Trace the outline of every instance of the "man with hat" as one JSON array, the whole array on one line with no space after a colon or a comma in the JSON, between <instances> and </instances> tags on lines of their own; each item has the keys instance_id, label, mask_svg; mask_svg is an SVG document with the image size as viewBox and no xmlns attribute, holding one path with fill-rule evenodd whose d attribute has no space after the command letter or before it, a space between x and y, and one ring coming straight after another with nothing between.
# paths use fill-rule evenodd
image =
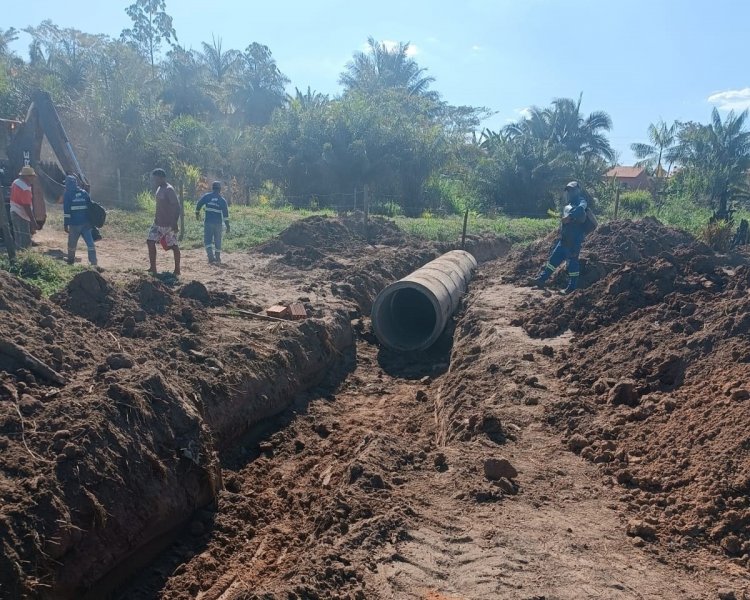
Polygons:
<instances>
[{"instance_id":1,"label":"man with hat","mask_svg":"<svg viewBox=\"0 0 750 600\"><path fill-rule=\"evenodd\" d=\"M200 220L200 211L205 206L204 233L204 242L209 264L221 264L222 230L222 225L226 225L226 233L230 232L229 216L227 203L221 194L221 182L215 181L212 185L212 191L204 195L196 205L195 220Z\"/></svg>"},{"instance_id":2,"label":"man with hat","mask_svg":"<svg viewBox=\"0 0 750 600\"><path fill-rule=\"evenodd\" d=\"M33 213L33 192L32 188L36 173L31 166L26 165L21 170L18 177L13 183L11 187L10 203L11 219L16 247L20 249L25 249L31 246L31 236L39 229Z\"/></svg>"},{"instance_id":3,"label":"man with hat","mask_svg":"<svg viewBox=\"0 0 750 600\"><path fill-rule=\"evenodd\" d=\"M563 261L567 261L567 266L569 281L564 293L568 294L576 290L579 273L579 255L582 243L588 231L586 226L587 216L587 204L585 193L578 182L572 181L565 186L564 193L564 199L565 205L561 221L560 236L552 252L548 261L534 282L539 287L543 287L549 278Z\"/></svg>"}]
</instances>

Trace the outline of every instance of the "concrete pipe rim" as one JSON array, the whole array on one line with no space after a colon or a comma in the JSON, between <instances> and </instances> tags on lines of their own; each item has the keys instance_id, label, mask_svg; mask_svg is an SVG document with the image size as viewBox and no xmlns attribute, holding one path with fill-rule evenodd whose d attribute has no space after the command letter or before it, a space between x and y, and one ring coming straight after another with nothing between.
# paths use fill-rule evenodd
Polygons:
<instances>
[{"instance_id":1,"label":"concrete pipe rim","mask_svg":"<svg viewBox=\"0 0 750 600\"><path fill-rule=\"evenodd\" d=\"M442 314L441 305L434 293L426 286L418 282L405 279L394 283L385 288L377 297L372 307L371 318L376 337L383 346L393 351L400 352L418 351L427 349L435 343L442 333L445 326L445 320ZM413 290L429 301L434 315L434 323L428 336L412 336L420 340L412 343L400 343L396 341L399 336L388 335L387 329L393 325L391 318L382 312L391 308L385 303L394 301L394 296L404 290Z\"/></svg>"}]
</instances>

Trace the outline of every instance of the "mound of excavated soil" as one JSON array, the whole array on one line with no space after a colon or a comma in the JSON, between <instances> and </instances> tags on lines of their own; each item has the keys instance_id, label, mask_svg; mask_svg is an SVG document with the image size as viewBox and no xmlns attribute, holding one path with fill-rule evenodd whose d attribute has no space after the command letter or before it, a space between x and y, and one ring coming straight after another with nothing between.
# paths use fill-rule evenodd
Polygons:
<instances>
[{"instance_id":1,"label":"mound of excavated soil","mask_svg":"<svg viewBox=\"0 0 750 600\"><path fill-rule=\"evenodd\" d=\"M617 322L638 309L657 304L673 293L691 293L706 289L720 291L727 285L728 275L724 265L743 263L742 257L720 257L702 243L693 243L677 247L673 252L663 252L648 259L623 265L594 283L589 288L567 296L556 296L549 299L530 302L525 313L521 318L521 324L532 337L549 337L557 335L569 328L576 333L593 331L605 325Z\"/></svg>"},{"instance_id":2,"label":"mound of excavated soil","mask_svg":"<svg viewBox=\"0 0 750 600\"><path fill-rule=\"evenodd\" d=\"M581 270L578 287L585 288L600 280L609 273L628 263L634 263L655 257L665 252L673 252L680 245L692 243L695 239L685 232L665 226L655 219L649 217L639 221L614 221L601 226L585 240L580 256ZM524 282L535 277L546 262L557 238L558 233L552 233L544 239L515 251L510 254L506 263L504 278L510 282ZM550 285L564 284L566 280L564 269L559 269Z\"/></svg>"},{"instance_id":3,"label":"mound of excavated soil","mask_svg":"<svg viewBox=\"0 0 750 600\"><path fill-rule=\"evenodd\" d=\"M750 439L746 428L750 420L750 267L730 265L695 243L673 254L619 269L604 280L568 300L549 303L551 311L564 310L574 330L586 332L574 339L569 354L563 357L560 373L570 382L568 397L552 406L549 420L565 428L569 447L599 465L624 488L621 499L632 513L629 534L647 539L657 538L687 547L706 544L734 558L741 565L750 567ZM532 330L538 324L528 322L527 329Z\"/></svg>"},{"instance_id":4,"label":"mound of excavated soil","mask_svg":"<svg viewBox=\"0 0 750 600\"><path fill-rule=\"evenodd\" d=\"M370 217L367 233L365 232L363 218L361 216L337 217L312 216L295 222L276 237L257 248L261 252L271 254L283 254L301 249L316 251L323 254L330 253L346 255L356 249L368 245L383 245L398 246L406 243L406 235L390 220L379 217Z\"/></svg>"}]
</instances>

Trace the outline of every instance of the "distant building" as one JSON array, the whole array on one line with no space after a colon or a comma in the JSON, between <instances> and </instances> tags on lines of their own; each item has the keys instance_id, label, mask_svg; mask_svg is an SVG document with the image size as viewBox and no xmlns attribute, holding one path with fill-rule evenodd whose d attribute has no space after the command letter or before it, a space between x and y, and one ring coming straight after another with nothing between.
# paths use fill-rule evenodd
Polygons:
<instances>
[{"instance_id":1,"label":"distant building","mask_svg":"<svg viewBox=\"0 0 750 600\"><path fill-rule=\"evenodd\" d=\"M605 178L610 181L613 179L617 181L624 190L650 190L650 179L644 168L635 166L616 166L608 171L605 175Z\"/></svg>"}]
</instances>

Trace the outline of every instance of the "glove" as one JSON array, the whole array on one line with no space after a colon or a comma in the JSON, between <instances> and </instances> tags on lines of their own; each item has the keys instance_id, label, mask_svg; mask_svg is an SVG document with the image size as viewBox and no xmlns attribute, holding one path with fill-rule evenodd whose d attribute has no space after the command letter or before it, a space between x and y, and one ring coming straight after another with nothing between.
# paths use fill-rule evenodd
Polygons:
<instances>
[{"instance_id":1,"label":"glove","mask_svg":"<svg viewBox=\"0 0 750 600\"><path fill-rule=\"evenodd\" d=\"M229 234L230 232L230 225L227 221L225 224L226 228L226 233Z\"/></svg>"}]
</instances>

